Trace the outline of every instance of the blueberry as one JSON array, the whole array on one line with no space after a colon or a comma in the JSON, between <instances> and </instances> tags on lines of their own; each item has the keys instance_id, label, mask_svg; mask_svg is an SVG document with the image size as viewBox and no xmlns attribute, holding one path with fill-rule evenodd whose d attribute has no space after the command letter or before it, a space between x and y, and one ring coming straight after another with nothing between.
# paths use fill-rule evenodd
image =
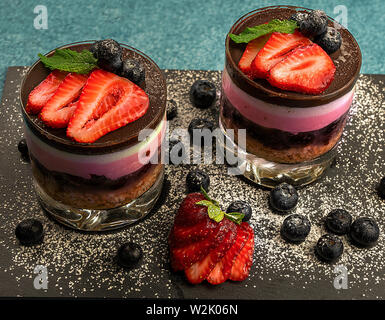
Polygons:
<instances>
[{"instance_id":1,"label":"blueberry","mask_svg":"<svg viewBox=\"0 0 385 320\"><path fill-rule=\"evenodd\" d=\"M330 27L327 27L327 28L326 32L325 32L317 37L316 37L314 41L329 54L331 54L335 52L340 48L342 41L341 35L340 35L339 31L334 28Z\"/></svg>"},{"instance_id":2,"label":"blueberry","mask_svg":"<svg viewBox=\"0 0 385 320\"><path fill-rule=\"evenodd\" d=\"M373 219L366 217L362 217L355 220L351 226L350 231L350 236L354 244L361 247L369 247L375 244L379 237L379 228L377 224Z\"/></svg>"},{"instance_id":3,"label":"blueberry","mask_svg":"<svg viewBox=\"0 0 385 320\"><path fill-rule=\"evenodd\" d=\"M204 136L210 136L210 138L212 138L212 134L211 134L214 129L214 124L210 121L206 119L198 118L194 118L190 123L188 129L189 135L190 133L190 138L191 142L200 143L204 146L205 142ZM197 136L194 140L194 134L199 135L199 137ZM208 141L206 138L206 143L208 143L212 140ZM201 137L201 139L200 140L197 138Z\"/></svg>"},{"instance_id":4,"label":"blueberry","mask_svg":"<svg viewBox=\"0 0 385 320\"><path fill-rule=\"evenodd\" d=\"M216 98L216 90L215 85L211 82L207 80L198 80L193 83L193 84L190 89L190 99L193 105L198 108L207 108L211 106L215 100Z\"/></svg>"},{"instance_id":5,"label":"blueberry","mask_svg":"<svg viewBox=\"0 0 385 320\"><path fill-rule=\"evenodd\" d=\"M302 12L298 12L289 19L296 21L302 34L306 36L316 36L324 33L326 30L328 22L328 19L324 11L318 10L313 10L308 13Z\"/></svg>"},{"instance_id":6,"label":"blueberry","mask_svg":"<svg viewBox=\"0 0 385 320\"><path fill-rule=\"evenodd\" d=\"M331 234L326 234L322 236L321 236L316 245L315 250L316 255L321 261L330 262L334 262L338 260L342 254L343 252L343 244L340 238L335 235Z\"/></svg>"},{"instance_id":7,"label":"blueberry","mask_svg":"<svg viewBox=\"0 0 385 320\"><path fill-rule=\"evenodd\" d=\"M122 49L118 42L112 39L105 39L107 40L102 40L94 42L89 50L93 53L94 57L98 59L98 66L103 69L114 73L118 73L122 66Z\"/></svg>"},{"instance_id":8,"label":"blueberry","mask_svg":"<svg viewBox=\"0 0 385 320\"><path fill-rule=\"evenodd\" d=\"M385 175L380 181L380 182L377 189L378 193L378 194L381 198L385 199Z\"/></svg>"},{"instance_id":9,"label":"blueberry","mask_svg":"<svg viewBox=\"0 0 385 320\"><path fill-rule=\"evenodd\" d=\"M119 71L119 75L128 79L134 83L138 85L142 84L145 79L145 70L143 66L139 62L132 59L125 59L122 64L121 70Z\"/></svg>"},{"instance_id":10,"label":"blueberry","mask_svg":"<svg viewBox=\"0 0 385 320\"><path fill-rule=\"evenodd\" d=\"M176 101L172 99L171 99L167 101L167 120L171 120L175 118L177 116L178 112L178 107Z\"/></svg>"},{"instance_id":11,"label":"blueberry","mask_svg":"<svg viewBox=\"0 0 385 320\"><path fill-rule=\"evenodd\" d=\"M119 265L125 268L133 268L137 266L139 262L143 255L143 253L142 249L138 244L131 242L121 245L121 246L118 250L117 257L117 261Z\"/></svg>"},{"instance_id":12,"label":"blueberry","mask_svg":"<svg viewBox=\"0 0 385 320\"><path fill-rule=\"evenodd\" d=\"M25 140L24 138L20 140L18 144L18 149L21 155L25 160L29 161L29 156L28 147L26 142L26 138Z\"/></svg>"},{"instance_id":13,"label":"blueberry","mask_svg":"<svg viewBox=\"0 0 385 320\"><path fill-rule=\"evenodd\" d=\"M227 213L236 212L243 213L244 215L244 219L243 217L242 221L246 221L250 220L252 213L252 209L250 205L246 202L241 200L235 200L237 201L233 201L229 206L226 211Z\"/></svg>"},{"instance_id":14,"label":"blueberry","mask_svg":"<svg viewBox=\"0 0 385 320\"><path fill-rule=\"evenodd\" d=\"M42 242L44 235L43 227L42 223L38 220L30 218L22 221L18 224L15 231L15 235L22 245L30 246L31 245L37 244Z\"/></svg>"},{"instance_id":15,"label":"blueberry","mask_svg":"<svg viewBox=\"0 0 385 320\"><path fill-rule=\"evenodd\" d=\"M289 242L297 244L303 242L309 233L311 228L310 221L304 216L297 214L292 214L285 219L281 227L280 233L283 238Z\"/></svg>"},{"instance_id":16,"label":"blueberry","mask_svg":"<svg viewBox=\"0 0 385 320\"><path fill-rule=\"evenodd\" d=\"M201 170L197 169L198 170L193 170L188 173L186 177L186 181L187 189L189 193L196 192L200 192L202 186L205 191L209 191L210 179L209 175L205 172Z\"/></svg>"},{"instance_id":17,"label":"blueberry","mask_svg":"<svg viewBox=\"0 0 385 320\"><path fill-rule=\"evenodd\" d=\"M346 210L342 209L335 209L330 212L326 218L325 221L326 228L331 232L338 235L342 235L347 233L349 232L352 221L352 217L351 216Z\"/></svg>"},{"instance_id":18,"label":"blueberry","mask_svg":"<svg viewBox=\"0 0 385 320\"><path fill-rule=\"evenodd\" d=\"M294 208L297 204L298 200L298 195L296 190L293 186L289 184L284 182L274 188L270 192L270 203L273 209L277 210L281 212L285 212L289 211Z\"/></svg>"}]
</instances>

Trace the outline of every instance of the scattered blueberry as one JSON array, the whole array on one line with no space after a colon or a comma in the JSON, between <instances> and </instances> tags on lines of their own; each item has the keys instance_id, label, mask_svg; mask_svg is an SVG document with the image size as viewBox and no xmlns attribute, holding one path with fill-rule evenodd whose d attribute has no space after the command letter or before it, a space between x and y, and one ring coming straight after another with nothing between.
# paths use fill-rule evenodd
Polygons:
<instances>
[{"instance_id":1,"label":"scattered blueberry","mask_svg":"<svg viewBox=\"0 0 385 320\"><path fill-rule=\"evenodd\" d=\"M335 209L330 212L326 218L325 221L326 228L331 232L335 234L340 235L346 234L349 232L352 221L352 217L351 216L346 210L342 209Z\"/></svg>"},{"instance_id":2,"label":"scattered blueberry","mask_svg":"<svg viewBox=\"0 0 385 320\"><path fill-rule=\"evenodd\" d=\"M167 101L167 120L171 120L175 118L177 116L178 112L178 107L176 101L172 99L171 99Z\"/></svg>"},{"instance_id":3,"label":"scattered blueberry","mask_svg":"<svg viewBox=\"0 0 385 320\"><path fill-rule=\"evenodd\" d=\"M362 217L355 220L352 224L350 230L350 236L354 244L364 247L369 247L375 244L379 237L379 228L377 224L373 219L366 217Z\"/></svg>"},{"instance_id":4,"label":"scattered blueberry","mask_svg":"<svg viewBox=\"0 0 385 320\"><path fill-rule=\"evenodd\" d=\"M244 215L243 219L241 220L244 221L244 222L250 220L252 213L252 209L250 205L246 202L241 200L235 200L237 201L233 201L229 206L226 211L228 213L234 212L243 213Z\"/></svg>"},{"instance_id":5,"label":"scattered blueberry","mask_svg":"<svg viewBox=\"0 0 385 320\"><path fill-rule=\"evenodd\" d=\"M309 233L311 228L310 221L304 216L297 214L292 214L285 219L282 225L280 232L282 237L289 242L295 243L297 244L303 242Z\"/></svg>"},{"instance_id":6,"label":"scattered blueberry","mask_svg":"<svg viewBox=\"0 0 385 320\"><path fill-rule=\"evenodd\" d=\"M298 12L293 15L290 19L296 21L302 34L306 36L316 36L324 33L326 30L328 22L328 19L324 11L318 10L313 10L309 13L303 12Z\"/></svg>"},{"instance_id":7,"label":"scattered blueberry","mask_svg":"<svg viewBox=\"0 0 385 320\"><path fill-rule=\"evenodd\" d=\"M186 155L187 157L185 148L182 142L178 140L170 140L169 143L169 162L167 163L174 164L180 164L175 162L177 160L182 162L184 158Z\"/></svg>"},{"instance_id":8,"label":"scattered blueberry","mask_svg":"<svg viewBox=\"0 0 385 320\"><path fill-rule=\"evenodd\" d=\"M144 68L139 62L132 59L126 59L122 62L122 66L119 72L119 75L128 79L134 83L138 85L142 84L145 79L145 70Z\"/></svg>"},{"instance_id":9,"label":"scattered blueberry","mask_svg":"<svg viewBox=\"0 0 385 320\"><path fill-rule=\"evenodd\" d=\"M94 57L98 59L98 66L103 69L114 73L118 73L122 66L122 49L118 42L112 39L105 39L107 40L102 40L94 42L89 50L93 53Z\"/></svg>"},{"instance_id":10,"label":"scattered blueberry","mask_svg":"<svg viewBox=\"0 0 385 320\"><path fill-rule=\"evenodd\" d=\"M207 80L198 80L193 83L193 84L190 89L190 99L192 103L195 107L202 108L207 108L211 106L215 100L216 98L216 90L215 85L211 82Z\"/></svg>"},{"instance_id":11,"label":"scattered blueberry","mask_svg":"<svg viewBox=\"0 0 385 320\"><path fill-rule=\"evenodd\" d=\"M315 38L315 43L316 43L321 47L329 54L331 54L335 52L340 48L342 41L341 35L340 35L339 31L334 28L330 27L327 27L327 31Z\"/></svg>"},{"instance_id":12,"label":"scattered blueberry","mask_svg":"<svg viewBox=\"0 0 385 320\"><path fill-rule=\"evenodd\" d=\"M43 226L41 222L35 219L30 218L22 221L18 224L15 231L15 235L22 245L30 246L31 245L37 244L42 242L44 235Z\"/></svg>"},{"instance_id":13,"label":"scattered blueberry","mask_svg":"<svg viewBox=\"0 0 385 320\"><path fill-rule=\"evenodd\" d=\"M385 199L385 175L380 181L380 182L377 189L378 193L381 198Z\"/></svg>"},{"instance_id":14,"label":"scattered blueberry","mask_svg":"<svg viewBox=\"0 0 385 320\"><path fill-rule=\"evenodd\" d=\"M197 169L195 170L189 171L189 172L186 177L186 181L187 189L189 193L196 192L200 192L201 190L201 185L205 191L208 191L209 189L210 182L210 178L208 174L201 170Z\"/></svg>"},{"instance_id":15,"label":"scattered blueberry","mask_svg":"<svg viewBox=\"0 0 385 320\"><path fill-rule=\"evenodd\" d=\"M280 184L270 191L270 203L273 209L283 212L287 212L294 208L297 204L298 200L298 194L296 190L293 186L285 182Z\"/></svg>"},{"instance_id":16,"label":"scattered blueberry","mask_svg":"<svg viewBox=\"0 0 385 320\"><path fill-rule=\"evenodd\" d=\"M24 138L20 140L18 144L18 149L21 155L24 159L28 161L29 159L28 147L25 138Z\"/></svg>"},{"instance_id":17,"label":"scattered blueberry","mask_svg":"<svg viewBox=\"0 0 385 320\"><path fill-rule=\"evenodd\" d=\"M321 261L330 262L334 262L339 259L343 252L344 246L343 248L343 243L340 238L335 235L331 234L326 234L322 236L321 236L317 243L315 248L315 252L317 256Z\"/></svg>"},{"instance_id":18,"label":"scattered blueberry","mask_svg":"<svg viewBox=\"0 0 385 320\"><path fill-rule=\"evenodd\" d=\"M142 248L137 244L132 242L130 242L122 245L121 246L118 250L117 257L117 261L119 265L125 268L132 268L136 266L141 258L142 258L143 254Z\"/></svg>"},{"instance_id":19,"label":"scattered blueberry","mask_svg":"<svg viewBox=\"0 0 385 320\"><path fill-rule=\"evenodd\" d=\"M190 133L190 138L191 142L198 144L200 142L201 146L205 145L205 140L204 138L206 135L210 137L210 142L207 138L206 141L207 144L211 142L212 134L211 134L214 129L214 124L210 121L206 119L198 118L194 118L190 123L188 129L189 135ZM194 140L194 134L199 135L199 137L197 136Z\"/></svg>"}]
</instances>

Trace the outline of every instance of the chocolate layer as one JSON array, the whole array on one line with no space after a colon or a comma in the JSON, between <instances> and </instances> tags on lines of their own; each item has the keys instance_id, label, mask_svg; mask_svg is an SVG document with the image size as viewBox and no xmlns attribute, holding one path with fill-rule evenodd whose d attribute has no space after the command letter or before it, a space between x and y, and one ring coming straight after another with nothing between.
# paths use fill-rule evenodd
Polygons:
<instances>
[{"instance_id":1,"label":"chocolate layer","mask_svg":"<svg viewBox=\"0 0 385 320\"><path fill-rule=\"evenodd\" d=\"M123 58L131 58L137 60L144 66L146 77L145 82L142 87L149 97L150 102L148 110L145 115L137 120L107 134L102 137L93 143L78 143L68 138L65 129L54 129L47 126L39 119L37 115L30 115L25 112L25 108L29 93L51 72L39 60L33 64L24 78L21 86L20 95L23 115L25 122L34 133L45 142L59 149L80 154L102 154L128 147L138 143L138 135L141 130L145 128L155 129L163 118L165 112L167 95L166 90L166 83L162 72L154 62L148 57L139 51L131 47L121 44L123 48ZM86 41L67 45L60 47L60 49L67 48L78 51L81 51L90 47L93 41ZM54 54L55 49L47 54L49 56Z\"/></svg>"},{"instance_id":2,"label":"chocolate layer","mask_svg":"<svg viewBox=\"0 0 385 320\"><path fill-rule=\"evenodd\" d=\"M221 116L228 119L227 123L233 123L236 128L243 128L247 130L247 138L252 138L257 140L264 146L277 150L283 150L292 148L305 147L311 145L327 145L334 136L340 132L343 127L348 114L348 111L338 119L321 129L307 132L300 132L295 134L277 129L269 128L261 126L253 122L242 116L239 112L224 95L222 95L221 108ZM231 130L231 127L226 128Z\"/></svg>"},{"instance_id":3,"label":"chocolate layer","mask_svg":"<svg viewBox=\"0 0 385 320\"><path fill-rule=\"evenodd\" d=\"M231 78L237 86L249 94L257 98L270 103L294 107L310 107L325 104L338 98L351 90L355 83L359 75L362 59L360 49L356 41L349 31L329 17L329 26L338 26L342 37L342 45L339 50L331 55L331 57L336 67L335 77L328 89L319 95L310 95L282 90L272 86L264 79L250 80L238 67L238 63L245 49L246 44L237 44L230 39L228 34L226 38L226 68ZM247 14L239 19L230 29L229 33L239 34L246 28L265 23L273 19L288 19L297 11L309 11L309 9L291 6L273 6L256 10Z\"/></svg>"}]
</instances>

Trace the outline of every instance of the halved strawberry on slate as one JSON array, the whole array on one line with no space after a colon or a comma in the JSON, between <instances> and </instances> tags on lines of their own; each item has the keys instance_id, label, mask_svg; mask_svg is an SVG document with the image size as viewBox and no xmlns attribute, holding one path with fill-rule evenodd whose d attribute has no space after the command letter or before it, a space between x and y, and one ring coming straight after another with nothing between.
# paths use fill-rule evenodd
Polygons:
<instances>
[{"instance_id":1,"label":"halved strawberry on slate","mask_svg":"<svg viewBox=\"0 0 385 320\"><path fill-rule=\"evenodd\" d=\"M81 90L87 81L88 75L79 74L75 73L69 73L64 79L61 83L51 98L50 98L41 111L40 116L44 123L49 126L55 128L65 128L73 114L78 104L73 102L79 97Z\"/></svg>"},{"instance_id":2,"label":"halved strawberry on slate","mask_svg":"<svg viewBox=\"0 0 385 320\"><path fill-rule=\"evenodd\" d=\"M85 143L92 143L104 135L142 117L148 109L149 105L149 98L145 92L138 86L127 79L118 76L112 73L99 69L91 73L80 95L78 105L69 123L66 135L78 142ZM110 105L102 103L111 100Z\"/></svg>"},{"instance_id":3,"label":"halved strawberry on slate","mask_svg":"<svg viewBox=\"0 0 385 320\"><path fill-rule=\"evenodd\" d=\"M254 248L254 232L252 228L251 228L249 224L242 224L241 227L245 229L248 233L248 237L247 241L239 253L234 262L232 266L230 274L229 279L233 281L243 281L248 277L250 269L252 264Z\"/></svg>"},{"instance_id":4,"label":"halved strawberry on slate","mask_svg":"<svg viewBox=\"0 0 385 320\"><path fill-rule=\"evenodd\" d=\"M38 114L44 106L53 95L59 86L66 76L68 72L57 71L59 70L54 70L38 85L30 92L27 103L26 108L26 112L29 114Z\"/></svg>"},{"instance_id":5,"label":"halved strawberry on slate","mask_svg":"<svg viewBox=\"0 0 385 320\"><path fill-rule=\"evenodd\" d=\"M264 46L258 53L251 65L252 73L254 77L259 78L265 78L268 76L269 70L273 67L279 62L283 60L292 50L298 47L308 45L312 43L310 39L304 36L297 30L293 34L285 33L274 32L268 40Z\"/></svg>"},{"instance_id":6,"label":"halved strawberry on slate","mask_svg":"<svg viewBox=\"0 0 385 320\"><path fill-rule=\"evenodd\" d=\"M238 66L248 77L252 79L253 77L252 66L251 68L252 62L258 53L264 46L268 40L271 35L272 34L267 34L269 35L262 36L255 39L249 42L246 47L238 64Z\"/></svg>"},{"instance_id":7,"label":"halved strawberry on slate","mask_svg":"<svg viewBox=\"0 0 385 320\"><path fill-rule=\"evenodd\" d=\"M223 257L230 248L234 242L236 238L237 231L237 227L235 223L227 219L223 219L219 224L221 225L221 229L218 234L214 241L214 246L206 256L202 260L198 261L191 266L185 270L185 274L188 281L193 284L198 284L205 280L215 266Z\"/></svg>"},{"instance_id":8,"label":"halved strawberry on slate","mask_svg":"<svg viewBox=\"0 0 385 320\"><path fill-rule=\"evenodd\" d=\"M244 225L243 227L237 227L237 235L235 240L233 244L230 249L226 252L225 256L216 264L214 268L207 277L207 281L211 284L216 285L222 283L227 280L230 276L233 265L239 253L246 243L250 235L248 231ZM243 222L242 225L247 224L247 222Z\"/></svg>"},{"instance_id":9,"label":"halved strawberry on slate","mask_svg":"<svg viewBox=\"0 0 385 320\"><path fill-rule=\"evenodd\" d=\"M331 58L321 47L316 44L311 44L311 45L295 49L292 53L270 70L270 74L268 78L270 84L281 89L294 91L309 94L319 94L328 88L332 81L333 81L336 68Z\"/></svg>"}]
</instances>

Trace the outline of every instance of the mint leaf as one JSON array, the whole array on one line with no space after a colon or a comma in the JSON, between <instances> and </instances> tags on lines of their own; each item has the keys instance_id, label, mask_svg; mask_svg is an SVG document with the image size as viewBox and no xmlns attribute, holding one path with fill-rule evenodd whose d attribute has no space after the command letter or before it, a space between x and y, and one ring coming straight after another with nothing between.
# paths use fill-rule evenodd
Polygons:
<instances>
[{"instance_id":1,"label":"mint leaf","mask_svg":"<svg viewBox=\"0 0 385 320\"><path fill-rule=\"evenodd\" d=\"M52 57L47 57L39 53L38 55L45 66L52 70L58 70L83 74L87 74L97 67L97 60L90 51L84 50L81 52L77 52L70 49L57 49Z\"/></svg>"},{"instance_id":2,"label":"mint leaf","mask_svg":"<svg viewBox=\"0 0 385 320\"><path fill-rule=\"evenodd\" d=\"M213 206L213 203L210 201L206 200L202 200L196 203L196 204L209 207L209 206Z\"/></svg>"},{"instance_id":3,"label":"mint leaf","mask_svg":"<svg viewBox=\"0 0 385 320\"><path fill-rule=\"evenodd\" d=\"M220 222L224 217L224 212L218 207L214 205L210 205L212 206L208 206L208 214L211 219L217 222Z\"/></svg>"},{"instance_id":4,"label":"mint leaf","mask_svg":"<svg viewBox=\"0 0 385 320\"><path fill-rule=\"evenodd\" d=\"M257 38L273 32L290 33L294 33L295 29L299 27L294 20L286 20L272 19L269 23L247 28L241 33L239 35L231 34L229 36L234 42L239 43L247 43Z\"/></svg>"},{"instance_id":5,"label":"mint leaf","mask_svg":"<svg viewBox=\"0 0 385 320\"><path fill-rule=\"evenodd\" d=\"M202 186L200 187L201 191L207 200L212 202L215 205L219 207L219 202L213 199L211 199L203 187Z\"/></svg>"},{"instance_id":6,"label":"mint leaf","mask_svg":"<svg viewBox=\"0 0 385 320\"><path fill-rule=\"evenodd\" d=\"M225 217L230 220L238 224L241 224L243 217L244 219L244 214L242 213L236 212L232 212L230 213L224 213Z\"/></svg>"}]
</instances>

